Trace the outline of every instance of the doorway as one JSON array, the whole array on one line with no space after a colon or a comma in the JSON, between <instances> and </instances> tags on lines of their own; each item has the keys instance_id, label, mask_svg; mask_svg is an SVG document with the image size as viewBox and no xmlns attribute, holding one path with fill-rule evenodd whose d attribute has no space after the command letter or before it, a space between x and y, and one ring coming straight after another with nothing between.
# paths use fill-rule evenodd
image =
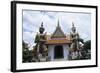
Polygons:
<instances>
[{"instance_id":1,"label":"doorway","mask_svg":"<svg viewBox=\"0 0 100 73\"><path fill-rule=\"evenodd\" d=\"M63 52L63 47L59 45L57 46L55 46L54 51L54 59L60 59L64 57Z\"/></svg>"}]
</instances>

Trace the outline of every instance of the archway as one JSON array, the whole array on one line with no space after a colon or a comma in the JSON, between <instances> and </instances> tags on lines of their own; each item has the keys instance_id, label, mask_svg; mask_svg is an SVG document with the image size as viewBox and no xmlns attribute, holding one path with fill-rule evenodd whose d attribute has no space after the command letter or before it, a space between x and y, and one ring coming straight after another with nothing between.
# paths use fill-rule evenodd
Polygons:
<instances>
[{"instance_id":1,"label":"archway","mask_svg":"<svg viewBox=\"0 0 100 73\"><path fill-rule=\"evenodd\" d=\"M55 46L54 51L54 59L59 59L64 57L63 52L63 47L59 45L57 46Z\"/></svg>"}]
</instances>

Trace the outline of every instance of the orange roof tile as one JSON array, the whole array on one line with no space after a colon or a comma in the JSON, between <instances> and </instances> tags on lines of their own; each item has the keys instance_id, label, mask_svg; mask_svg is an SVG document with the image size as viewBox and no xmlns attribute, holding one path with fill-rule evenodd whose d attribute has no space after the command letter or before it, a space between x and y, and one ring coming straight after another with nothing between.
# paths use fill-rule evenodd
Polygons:
<instances>
[{"instance_id":1,"label":"orange roof tile","mask_svg":"<svg viewBox=\"0 0 100 73\"><path fill-rule=\"evenodd\" d=\"M71 40L64 38L57 38L55 39L51 39L47 40L46 44L49 44L47 45L52 44L70 44L71 42Z\"/></svg>"}]
</instances>

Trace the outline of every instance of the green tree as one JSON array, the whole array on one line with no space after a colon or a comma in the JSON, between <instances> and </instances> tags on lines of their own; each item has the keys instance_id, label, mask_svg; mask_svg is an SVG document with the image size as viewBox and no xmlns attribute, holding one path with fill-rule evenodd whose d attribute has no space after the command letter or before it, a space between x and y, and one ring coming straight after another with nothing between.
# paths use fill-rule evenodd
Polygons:
<instances>
[{"instance_id":1,"label":"green tree","mask_svg":"<svg viewBox=\"0 0 100 73\"><path fill-rule=\"evenodd\" d=\"M90 50L91 48L91 40L89 40L85 42L84 45L84 49L86 50Z\"/></svg>"},{"instance_id":2,"label":"green tree","mask_svg":"<svg viewBox=\"0 0 100 73\"><path fill-rule=\"evenodd\" d=\"M23 41L22 43L23 45L22 49L23 57L23 62L27 62L28 60L29 51L28 48L28 44Z\"/></svg>"},{"instance_id":3,"label":"green tree","mask_svg":"<svg viewBox=\"0 0 100 73\"><path fill-rule=\"evenodd\" d=\"M85 42L84 45L84 49L86 52L85 56L86 54L85 58L87 59L90 59L91 57L91 40L89 40Z\"/></svg>"},{"instance_id":4,"label":"green tree","mask_svg":"<svg viewBox=\"0 0 100 73\"><path fill-rule=\"evenodd\" d=\"M40 41L40 37L38 33L35 38L35 43L38 43Z\"/></svg>"}]
</instances>

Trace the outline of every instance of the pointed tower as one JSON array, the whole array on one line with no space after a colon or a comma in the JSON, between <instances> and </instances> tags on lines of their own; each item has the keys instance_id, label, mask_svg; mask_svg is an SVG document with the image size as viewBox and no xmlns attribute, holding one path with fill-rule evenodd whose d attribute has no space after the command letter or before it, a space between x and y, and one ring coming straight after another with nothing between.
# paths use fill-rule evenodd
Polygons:
<instances>
[{"instance_id":1,"label":"pointed tower","mask_svg":"<svg viewBox=\"0 0 100 73\"><path fill-rule=\"evenodd\" d=\"M65 34L64 33L61 29L60 24L59 26L59 22L58 20L58 24L56 28L56 29L51 37L52 38L66 38Z\"/></svg>"}]
</instances>

